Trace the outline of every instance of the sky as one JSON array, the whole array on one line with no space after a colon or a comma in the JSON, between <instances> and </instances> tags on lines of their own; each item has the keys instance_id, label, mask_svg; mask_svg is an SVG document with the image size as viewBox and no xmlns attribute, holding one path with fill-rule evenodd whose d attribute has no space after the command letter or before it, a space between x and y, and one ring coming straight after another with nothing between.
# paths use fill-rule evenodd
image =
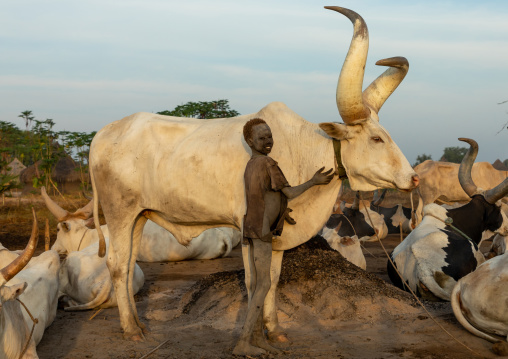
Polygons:
<instances>
[{"instance_id":1,"label":"sky","mask_svg":"<svg viewBox=\"0 0 508 359\"><path fill-rule=\"evenodd\" d=\"M318 1L286 0L207 0L89 0L83 1L3 0L0 16L0 120L14 123L24 129L24 122L17 115L30 109L38 120L53 119L56 131L95 132L107 124L136 112L155 112L172 109L189 101L229 100L230 107L243 114L255 113L272 101L281 101L311 123L341 121L335 102L337 80L352 37L353 26L346 16L323 8L327 4L353 9L364 18L369 29L370 45L364 80L364 89L387 68L374 65L378 59L404 55L410 63L408 75L379 112L380 121L412 164L420 153L431 155L433 160L439 160L445 147L457 146L468 147L457 137L468 137L477 140L480 149L477 161L508 160L508 103L500 104L508 99L508 2L503 0L405 1L358 1L346 0L335 3Z\"/></svg>"}]
</instances>

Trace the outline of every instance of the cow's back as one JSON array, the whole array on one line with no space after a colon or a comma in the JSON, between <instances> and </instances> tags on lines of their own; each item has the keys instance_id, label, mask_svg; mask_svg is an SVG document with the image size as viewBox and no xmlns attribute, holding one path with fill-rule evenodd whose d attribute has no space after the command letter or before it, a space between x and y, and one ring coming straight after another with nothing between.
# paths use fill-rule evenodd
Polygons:
<instances>
[{"instance_id":1,"label":"cow's back","mask_svg":"<svg viewBox=\"0 0 508 359\"><path fill-rule=\"evenodd\" d=\"M309 179L321 166L334 167L334 161L331 142L319 128L317 124L307 122L281 103L272 103L255 114L223 119L186 119L146 113L138 113L111 124L98 132L91 145L90 160L101 205L112 209L104 211L108 223L115 212L113 208L121 207L123 212L138 213L144 209L151 209L163 214L166 220L185 230L196 230L185 234L193 238L207 228L219 226L228 226L241 229L245 206L243 174L251 152L243 137L243 126L251 118L262 117L272 129L274 145L271 157L277 161L291 185L297 185ZM310 193L306 193L292 203L307 201ZM176 230L173 234L178 238L181 234Z\"/></svg>"}]
</instances>

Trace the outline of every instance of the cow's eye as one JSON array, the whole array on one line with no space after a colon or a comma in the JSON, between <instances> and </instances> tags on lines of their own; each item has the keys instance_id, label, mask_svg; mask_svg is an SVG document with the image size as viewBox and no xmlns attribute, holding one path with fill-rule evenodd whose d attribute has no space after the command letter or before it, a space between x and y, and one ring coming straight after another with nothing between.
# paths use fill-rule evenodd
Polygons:
<instances>
[{"instance_id":1,"label":"cow's eye","mask_svg":"<svg viewBox=\"0 0 508 359\"><path fill-rule=\"evenodd\" d=\"M376 143L384 143L384 141L378 136L375 136L371 137L371 139L372 140Z\"/></svg>"}]
</instances>

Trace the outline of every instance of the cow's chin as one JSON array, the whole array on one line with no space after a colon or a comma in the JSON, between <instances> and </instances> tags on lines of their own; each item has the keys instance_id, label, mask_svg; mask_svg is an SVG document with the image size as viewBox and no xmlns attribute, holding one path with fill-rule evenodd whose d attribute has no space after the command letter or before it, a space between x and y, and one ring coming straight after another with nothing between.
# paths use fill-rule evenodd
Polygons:
<instances>
[{"instance_id":1,"label":"cow's chin","mask_svg":"<svg viewBox=\"0 0 508 359\"><path fill-rule=\"evenodd\" d=\"M405 186L400 186L393 182L385 181L380 180L375 182L368 181L363 177L349 177L349 182L350 186L353 191L372 191L380 189L395 189L404 192L411 192L414 188L413 184L409 183Z\"/></svg>"}]
</instances>

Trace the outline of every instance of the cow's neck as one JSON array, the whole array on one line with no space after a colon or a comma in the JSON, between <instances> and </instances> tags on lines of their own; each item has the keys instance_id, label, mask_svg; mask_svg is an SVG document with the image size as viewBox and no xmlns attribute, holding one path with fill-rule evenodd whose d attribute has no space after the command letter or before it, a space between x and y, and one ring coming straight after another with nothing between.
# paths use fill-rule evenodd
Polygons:
<instances>
[{"instance_id":1,"label":"cow's neck","mask_svg":"<svg viewBox=\"0 0 508 359\"><path fill-rule=\"evenodd\" d=\"M474 196L472 200L464 206L457 208L448 210L447 215L454 220L452 224L463 232L477 244L481 241L482 236L482 232L486 230L486 225L484 219L485 206L482 202L483 196Z\"/></svg>"}]
</instances>

